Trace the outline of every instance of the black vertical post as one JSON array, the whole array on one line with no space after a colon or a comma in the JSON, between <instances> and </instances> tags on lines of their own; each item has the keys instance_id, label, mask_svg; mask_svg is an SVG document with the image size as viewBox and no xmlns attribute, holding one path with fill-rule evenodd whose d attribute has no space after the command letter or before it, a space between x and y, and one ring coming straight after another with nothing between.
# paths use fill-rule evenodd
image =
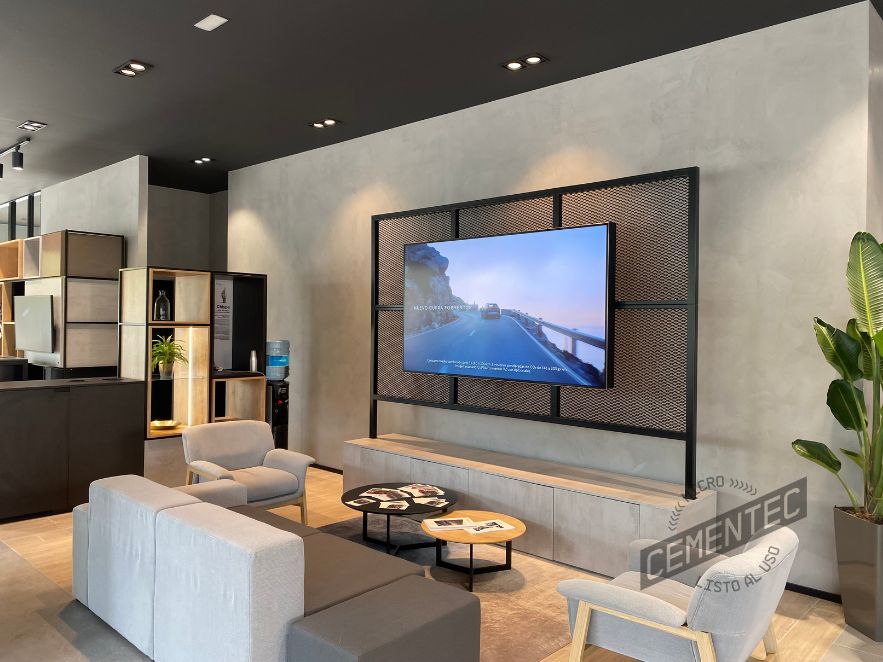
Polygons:
<instances>
[{"instance_id":1,"label":"black vertical post","mask_svg":"<svg viewBox=\"0 0 883 662\"><path fill-rule=\"evenodd\" d=\"M697 392L698 370L698 282L699 278L698 237L699 170L696 168L691 171L688 179L689 191L688 240L689 271L688 295L687 364L687 398L684 483L686 499L696 499L697 466Z\"/></svg>"},{"instance_id":2,"label":"black vertical post","mask_svg":"<svg viewBox=\"0 0 883 662\"><path fill-rule=\"evenodd\" d=\"M448 401L450 405L457 405L458 401L458 379L455 375L448 378ZM459 209L452 209L450 212L450 239L459 239Z\"/></svg>"},{"instance_id":3,"label":"black vertical post","mask_svg":"<svg viewBox=\"0 0 883 662\"><path fill-rule=\"evenodd\" d=\"M372 346L371 355L371 382L369 420L369 438L377 438L378 423L377 419L378 405L376 398L377 390L377 381L378 309L378 243L379 221L372 217L371 222L371 248L372 252L371 267L371 342Z\"/></svg>"},{"instance_id":4,"label":"black vertical post","mask_svg":"<svg viewBox=\"0 0 883 662\"><path fill-rule=\"evenodd\" d=\"M34 220L35 202L34 195L32 194L28 196L27 207L27 237L34 237Z\"/></svg>"},{"instance_id":5,"label":"black vertical post","mask_svg":"<svg viewBox=\"0 0 883 662\"><path fill-rule=\"evenodd\" d=\"M562 228L562 194L553 194L552 223L552 228ZM556 385L550 385L550 416L556 418L560 418L560 386Z\"/></svg>"},{"instance_id":6,"label":"black vertical post","mask_svg":"<svg viewBox=\"0 0 883 662\"><path fill-rule=\"evenodd\" d=\"M14 199L8 202L8 213L7 238L0 238L0 241L12 240L15 239L16 213L17 204Z\"/></svg>"}]
</instances>

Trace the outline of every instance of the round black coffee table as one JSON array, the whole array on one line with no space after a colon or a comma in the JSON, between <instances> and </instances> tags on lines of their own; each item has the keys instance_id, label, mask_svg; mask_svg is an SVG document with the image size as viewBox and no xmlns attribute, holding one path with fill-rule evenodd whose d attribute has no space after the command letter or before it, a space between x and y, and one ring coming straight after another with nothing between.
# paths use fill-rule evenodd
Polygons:
<instances>
[{"instance_id":1,"label":"round black coffee table","mask_svg":"<svg viewBox=\"0 0 883 662\"><path fill-rule=\"evenodd\" d=\"M390 520L392 516L418 515L445 512L457 502L457 494L446 488L416 483L395 482L366 485L352 489L344 493L341 498L342 503L352 509L362 512L362 540L386 547L386 553L398 554L399 550L426 548L436 546L434 541L410 543L395 545L390 540ZM386 515L386 541L368 536L368 514ZM410 494L401 490L406 487L421 488L432 488L425 494ZM371 490L383 491L388 500L382 500L381 496L369 494ZM401 507L395 508L383 507L383 503L399 502ZM422 503L414 499L424 499L439 500L435 502ZM398 496L386 490L400 492L408 496ZM435 489L441 494L428 494ZM446 502L443 506L442 501Z\"/></svg>"}]
</instances>

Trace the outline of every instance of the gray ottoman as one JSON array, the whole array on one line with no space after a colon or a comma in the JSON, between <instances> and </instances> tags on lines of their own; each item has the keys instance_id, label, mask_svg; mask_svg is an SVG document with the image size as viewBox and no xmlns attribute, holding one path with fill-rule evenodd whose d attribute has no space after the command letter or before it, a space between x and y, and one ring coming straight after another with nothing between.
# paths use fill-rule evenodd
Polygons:
<instances>
[{"instance_id":1,"label":"gray ottoman","mask_svg":"<svg viewBox=\"0 0 883 662\"><path fill-rule=\"evenodd\" d=\"M288 662L480 662L480 602L476 596L466 591L421 577L408 576L311 615L292 624L288 639Z\"/></svg>"}]
</instances>

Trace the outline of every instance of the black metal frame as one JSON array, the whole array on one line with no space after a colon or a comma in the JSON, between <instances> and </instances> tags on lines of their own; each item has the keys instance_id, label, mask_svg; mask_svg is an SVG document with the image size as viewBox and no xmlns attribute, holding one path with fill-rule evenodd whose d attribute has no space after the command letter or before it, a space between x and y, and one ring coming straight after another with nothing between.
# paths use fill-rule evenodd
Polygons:
<instances>
[{"instance_id":1,"label":"black metal frame","mask_svg":"<svg viewBox=\"0 0 883 662\"><path fill-rule=\"evenodd\" d=\"M482 543L468 543L469 551L469 567L447 561L442 558L442 546L447 544L443 541L437 538L435 543L436 555L435 562L436 566L463 573L468 574L469 578L468 590L472 593L474 586L474 576L478 574L484 574L503 571L510 570L512 566L512 541L510 540L505 542L505 562L502 564L483 566L476 568L474 564L474 545Z\"/></svg>"},{"instance_id":2,"label":"black metal frame","mask_svg":"<svg viewBox=\"0 0 883 662\"><path fill-rule=\"evenodd\" d=\"M382 540L369 535L368 532L368 515L378 513L369 513L366 511L362 511L363 520L362 523L362 540L380 546L384 546L387 554L397 555L401 550L408 550L434 547L437 543L433 540L428 540L424 542L393 544L391 540L391 516L406 516L406 513L383 513L378 515L386 517L386 540Z\"/></svg>"},{"instance_id":3,"label":"black metal frame","mask_svg":"<svg viewBox=\"0 0 883 662\"><path fill-rule=\"evenodd\" d=\"M452 204L373 216L371 226L372 265L371 282L371 342L372 350L369 437L377 438L378 401L382 401L493 415L649 436L681 440L685 442L684 465L684 494L687 499L696 499L696 446L698 305L698 246L699 167L691 167L586 184L549 189L463 203ZM403 311L403 305L379 305L379 221L450 212L452 239L460 236L459 211L464 209L551 197L553 202L552 228L562 226L562 197L568 194L661 181L687 178L689 186L687 238L688 254L688 297L684 300L658 301L614 301L614 309L687 309L686 423L684 432L565 418L560 415L560 386L550 386L550 416L458 404L458 377L449 377L448 402L436 402L378 395L378 314L383 311Z\"/></svg>"}]
</instances>

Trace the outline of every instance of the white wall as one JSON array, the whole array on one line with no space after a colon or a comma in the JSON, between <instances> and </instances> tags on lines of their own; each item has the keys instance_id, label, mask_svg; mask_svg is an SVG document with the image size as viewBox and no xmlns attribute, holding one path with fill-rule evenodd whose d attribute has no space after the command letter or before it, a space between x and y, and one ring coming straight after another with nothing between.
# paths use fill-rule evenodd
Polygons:
<instances>
[{"instance_id":1,"label":"white wall","mask_svg":"<svg viewBox=\"0 0 883 662\"><path fill-rule=\"evenodd\" d=\"M861 3L807 18L231 173L229 180L229 268L269 273L269 335L292 340L291 447L306 449L322 463L339 467L342 441L367 434L369 389L370 219L371 215L695 165L701 166L699 393L699 474L718 474L749 481L763 492L807 474L811 495L809 518L797 526L802 550L791 581L826 590L836 590L831 506L844 500L836 480L793 454L789 443L796 437L824 440L838 446L852 443L825 409L825 392L832 375L817 350L810 322L815 314L843 324L849 315L843 275L851 235L868 224L868 176L877 177L868 163L869 4ZM676 481L682 480L682 447L680 442L385 403L380 409L380 431L409 433L572 463Z\"/></svg>"},{"instance_id":2,"label":"white wall","mask_svg":"<svg viewBox=\"0 0 883 662\"><path fill-rule=\"evenodd\" d=\"M147 257L147 156L135 156L123 161L43 189L41 200L41 221L43 234L70 229L125 235L127 244L127 266L145 266Z\"/></svg>"}]
</instances>

